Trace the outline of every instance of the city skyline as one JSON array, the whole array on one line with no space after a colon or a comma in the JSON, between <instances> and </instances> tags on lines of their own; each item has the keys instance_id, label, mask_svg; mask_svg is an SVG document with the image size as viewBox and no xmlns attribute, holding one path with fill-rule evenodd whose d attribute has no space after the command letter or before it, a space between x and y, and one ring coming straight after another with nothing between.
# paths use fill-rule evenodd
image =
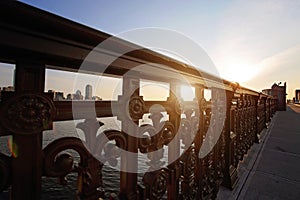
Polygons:
<instances>
[{"instance_id":1,"label":"city skyline","mask_svg":"<svg viewBox=\"0 0 300 200\"><path fill-rule=\"evenodd\" d=\"M55 92L59 93L59 97L57 99L54 95L54 99L59 100L117 100L118 96L122 94L122 79L120 78L107 77L85 74L78 74L76 73L63 71L55 72L52 75L59 75L63 77L68 74L69 81L63 86L67 86L71 85L73 87L64 87L66 90L50 87L54 84L49 81L52 81L51 73L52 70L47 69L46 72L45 88L45 92ZM143 96L145 100L166 100L169 95L169 85L165 83L160 82L156 82L144 80L145 81L141 81L140 90L141 96ZM0 70L6 74L0 81L0 88L6 87L7 88L13 87L13 79L14 65L2 63L0 63ZM193 100L195 93L194 87L192 89L188 86L182 86L180 92L184 100ZM86 98L86 94L87 86L91 86L90 87L92 98ZM293 100L296 90L300 90L296 87L292 94L287 97L288 100ZM107 85L111 85L114 90L110 91L105 89ZM205 97L208 101L211 97L209 93L205 92ZM270 89L271 86L257 90L263 92L263 90ZM74 97L79 90L81 97ZM94 92L92 88L96 88L94 91L96 91L94 96L92 95ZM274 83L280 85L282 82ZM96 92L98 87L100 92ZM81 91L85 91L83 96ZM88 83L84 83L87 81L88 79ZM154 93L151 91L155 91Z\"/></svg>"},{"instance_id":2,"label":"city skyline","mask_svg":"<svg viewBox=\"0 0 300 200\"><path fill-rule=\"evenodd\" d=\"M86 88L84 96L81 91L82 90L77 89L74 93L66 93L62 91L61 91L51 90L53 89L46 91L49 93L53 93L54 95L54 100L60 101L65 100L102 100L102 98L96 95L94 97L92 94L92 86L89 84L88 84L84 87Z\"/></svg>"}]
</instances>

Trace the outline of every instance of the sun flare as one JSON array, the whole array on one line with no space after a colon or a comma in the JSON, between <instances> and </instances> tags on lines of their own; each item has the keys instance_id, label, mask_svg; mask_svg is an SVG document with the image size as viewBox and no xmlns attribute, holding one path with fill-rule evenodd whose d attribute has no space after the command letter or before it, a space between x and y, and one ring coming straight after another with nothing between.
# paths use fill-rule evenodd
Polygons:
<instances>
[{"instance_id":1,"label":"sun flare","mask_svg":"<svg viewBox=\"0 0 300 200\"><path fill-rule=\"evenodd\" d=\"M258 70L259 68L255 65L246 64L238 63L233 63L229 64L224 74L224 78L230 81L238 82L240 83L244 83L250 80L256 76L259 70Z\"/></svg>"},{"instance_id":2,"label":"sun flare","mask_svg":"<svg viewBox=\"0 0 300 200\"><path fill-rule=\"evenodd\" d=\"M195 88L191 86L187 85L182 85L180 88L180 94L181 98L185 101L193 101L195 97Z\"/></svg>"}]
</instances>

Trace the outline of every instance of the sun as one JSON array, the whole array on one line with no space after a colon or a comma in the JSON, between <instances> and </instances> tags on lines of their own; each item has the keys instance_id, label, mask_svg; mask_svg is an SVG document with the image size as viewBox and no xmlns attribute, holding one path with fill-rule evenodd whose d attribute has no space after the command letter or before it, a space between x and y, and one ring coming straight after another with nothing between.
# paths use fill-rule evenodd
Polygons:
<instances>
[{"instance_id":1,"label":"sun","mask_svg":"<svg viewBox=\"0 0 300 200\"><path fill-rule=\"evenodd\" d=\"M180 94L181 98L185 101L193 101L195 97L195 88L189 85L182 85L180 88Z\"/></svg>"},{"instance_id":2,"label":"sun","mask_svg":"<svg viewBox=\"0 0 300 200\"><path fill-rule=\"evenodd\" d=\"M225 71L223 75L226 80L242 83L244 83L250 80L255 77L258 73L259 72L258 68L259 69L256 65L252 65L239 62L229 63L228 65L224 71Z\"/></svg>"}]
</instances>

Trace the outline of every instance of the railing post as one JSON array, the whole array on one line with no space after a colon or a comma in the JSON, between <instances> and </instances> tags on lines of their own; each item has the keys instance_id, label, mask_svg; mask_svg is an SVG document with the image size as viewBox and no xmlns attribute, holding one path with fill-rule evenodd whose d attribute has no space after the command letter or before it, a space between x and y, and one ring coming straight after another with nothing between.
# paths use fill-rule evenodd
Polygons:
<instances>
[{"instance_id":1,"label":"railing post","mask_svg":"<svg viewBox=\"0 0 300 200\"><path fill-rule=\"evenodd\" d=\"M228 188L233 189L237 181L237 174L236 167L234 164L235 156L235 152L236 134L234 130L235 123L237 123L235 120L235 112L236 106L234 107L232 106L232 102L235 92L236 88L235 87L233 91L226 91L226 100L227 98L226 107L226 117L224 129L225 129L225 143L226 141L225 150L225 159L224 178L222 184L223 185Z\"/></svg>"},{"instance_id":2,"label":"railing post","mask_svg":"<svg viewBox=\"0 0 300 200\"><path fill-rule=\"evenodd\" d=\"M121 159L120 186L120 192L119 197L122 199L137 199L137 176L138 162L137 158L138 148L138 142L137 137L138 131L139 119L143 116L144 112L144 104L143 99L139 95L140 79L136 76L127 75L123 77L123 90L122 95L119 100L120 106L123 108L119 110L119 114L124 116L120 119L122 123L122 131L125 132L127 139L127 150L130 154L123 155Z\"/></svg>"},{"instance_id":3,"label":"railing post","mask_svg":"<svg viewBox=\"0 0 300 200\"><path fill-rule=\"evenodd\" d=\"M180 144L179 140L174 140L177 141L173 143L168 145L168 162L169 166L168 167L170 171L170 179L168 187L168 199L178 199L179 197L179 186L180 168L178 160L180 153ZM180 96L179 91L179 85L176 83L170 83L170 93L169 91L170 96L169 96L168 100L170 104L175 109L168 111L169 116L169 120L174 126L174 132L177 134L180 126L181 110L180 99L176 98ZM179 138L178 134L174 136Z\"/></svg>"},{"instance_id":4,"label":"railing post","mask_svg":"<svg viewBox=\"0 0 300 200\"><path fill-rule=\"evenodd\" d=\"M266 97L262 98L265 100L263 100L264 106L264 128L267 128L267 121L268 123L267 118L267 98Z\"/></svg>"},{"instance_id":5,"label":"railing post","mask_svg":"<svg viewBox=\"0 0 300 200\"><path fill-rule=\"evenodd\" d=\"M269 117L271 121L272 115L272 99L270 96L269 103Z\"/></svg>"},{"instance_id":6,"label":"railing post","mask_svg":"<svg viewBox=\"0 0 300 200\"><path fill-rule=\"evenodd\" d=\"M270 98L266 97L265 102L265 106L266 120L266 127L268 127L269 117L269 99Z\"/></svg>"},{"instance_id":7,"label":"railing post","mask_svg":"<svg viewBox=\"0 0 300 200\"><path fill-rule=\"evenodd\" d=\"M254 98L255 110L255 130L254 141L255 143L259 143L259 136L258 136L260 131L259 130L259 107L258 103L259 99L259 96L255 96Z\"/></svg>"},{"instance_id":8,"label":"railing post","mask_svg":"<svg viewBox=\"0 0 300 200\"><path fill-rule=\"evenodd\" d=\"M207 103L204 97L204 87L202 86L196 86L195 89L195 96L198 102L199 110L199 123L198 130L195 137L195 150L197 157L195 172L195 176L196 184L198 188L198 193L197 195L199 199L200 197L202 188L203 188L202 174L203 172L201 159L199 158L199 154L201 146L203 142L204 128L204 121L205 123L204 116L204 112L207 106Z\"/></svg>"},{"instance_id":9,"label":"railing post","mask_svg":"<svg viewBox=\"0 0 300 200\"><path fill-rule=\"evenodd\" d=\"M42 164L42 131L51 127L51 123L54 109L53 102L48 98L43 95L45 78L45 66L32 64L17 63L15 77L15 94L7 99L4 99L4 105L1 111L1 121L8 132L12 133L13 152L12 169L12 199L41 199L41 186Z\"/></svg>"},{"instance_id":10,"label":"railing post","mask_svg":"<svg viewBox=\"0 0 300 200\"><path fill-rule=\"evenodd\" d=\"M12 191L12 195L13 199L40 199L41 195L42 156L42 143L41 145L42 137L42 131L33 135L24 135L13 133L13 141L16 145L18 149L18 153L17 157L13 161L13 174ZM19 64L17 64L15 77L16 83L15 88L17 93L27 92L31 92L42 93L44 89L45 75L45 66L34 66ZM25 106L23 109L27 109Z\"/></svg>"}]
</instances>

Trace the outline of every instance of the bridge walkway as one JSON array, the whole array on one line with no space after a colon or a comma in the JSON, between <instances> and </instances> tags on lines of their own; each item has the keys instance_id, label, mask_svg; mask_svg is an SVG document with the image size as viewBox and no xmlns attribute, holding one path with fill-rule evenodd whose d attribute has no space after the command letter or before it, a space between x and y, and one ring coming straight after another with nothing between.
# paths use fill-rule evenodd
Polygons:
<instances>
[{"instance_id":1,"label":"bridge walkway","mask_svg":"<svg viewBox=\"0 0 300 200\"><path fill-rule=\"evenodd\" d=\"M218 199L233 199L258 200L265 199L263 200L275 199L296 200L300 199L300 106L291 104L287 106L287 111L277 111L270 124L268 129L264 131L260 144L255 144L249 152L244 161L240 165L239 173L240 175L237 185L234 190L231 191L222 187L218 194Z\"/></svg>"}]
</instances>

